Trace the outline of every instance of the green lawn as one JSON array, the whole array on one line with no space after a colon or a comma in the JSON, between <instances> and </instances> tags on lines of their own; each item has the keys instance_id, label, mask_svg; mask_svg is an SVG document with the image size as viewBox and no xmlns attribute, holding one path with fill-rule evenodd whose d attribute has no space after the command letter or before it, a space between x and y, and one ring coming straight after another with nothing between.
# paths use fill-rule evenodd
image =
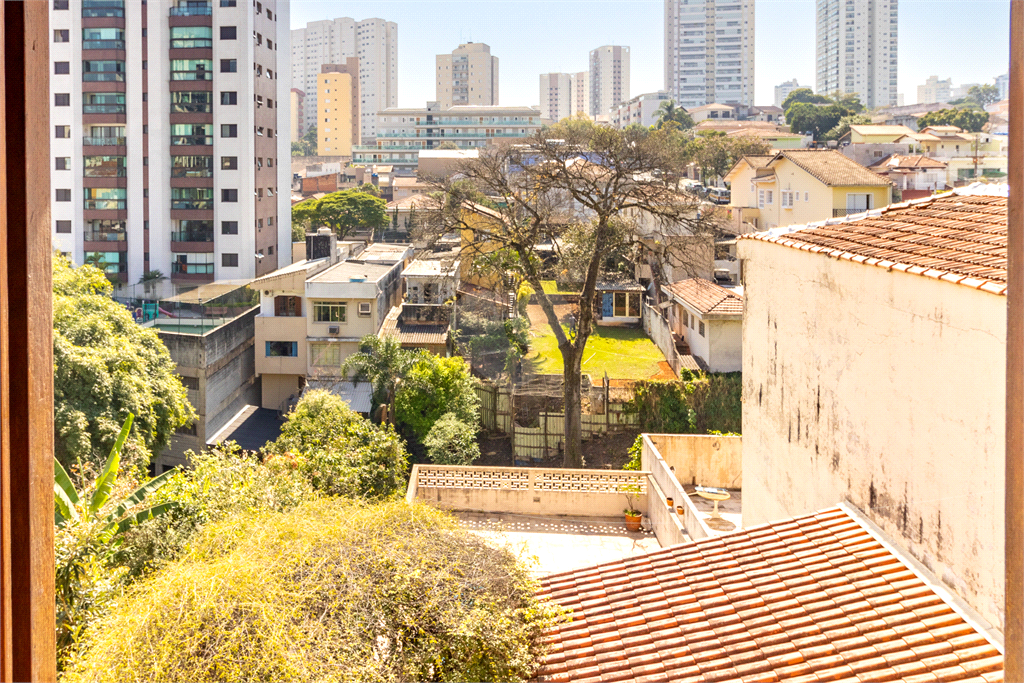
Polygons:
<instances>
[{"instance_id":1,"label":"green lawn","mask_svg":"<svg viewBox=\"0 0 1024 683\"><path fill-rule=\"evenodd\" d=\"M544 292L548 295L579 294L579 292L568 289L562 289L555 280L545 280L541 282Z\"/></svg>"},{"instance_id":2,"label":"green lawn","mask_svg":"<svg viewBox=\"0 0 1024 683\"><path fill-rule=\"evenodd\" d=\"M659 372L658 363L666 359L658 348L646 335L642 329L610 327L596 327L586 345L582 370L583 374L590 374L594 382L599 382L606 371L611 379L648 379ZM550 332L538 337L531 337L527 362L530 371L540 374L563 374L563 361L554 336Z\"/></svg>"}]
</instances>

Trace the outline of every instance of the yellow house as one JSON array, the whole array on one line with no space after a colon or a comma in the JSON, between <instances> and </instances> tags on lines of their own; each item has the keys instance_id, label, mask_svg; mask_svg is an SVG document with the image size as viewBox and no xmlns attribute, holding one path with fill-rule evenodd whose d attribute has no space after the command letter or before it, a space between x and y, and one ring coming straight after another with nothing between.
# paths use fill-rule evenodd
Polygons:
<instances>
[{"instance_id":1,"label":"yellow house","mask_svg":"<svg viewBox=\"0 0 1024 683\"><path fill-rule=\"evenodd\" d=\"M466 204L463 209L461 219L460 280L487 289L493 289L502 281L497 273L473 273L473 263L476 258L496 251L503 246L500 242L489 239L489 235L497 234L503 231L503 216L498 212L480 204Z\"/></svg>"},{"instance_id":2,"label":"yellow house","mask_svg":"<svg viewBox=\"0 0 1024 683\"><path fill-rule=\"evenodd\" d=\"M746 157L740 160L724 178L731 186L731 201L729 205L733 223L739 234L752 230L766 230L774 227L813 222L883 207L891 203L892 185L890 180L872 172L835 150L783 150L772 157Z\"/></svg>"},{"instance_id":3,"label":"yellow house","mask_svg":"<svg viewBox=\"0 0 1024 683\"><path fill-rule=\"evenodd\" d=\"M892 143L907 135L912 135L914 131L904 125L851 125L848 133L840 138L840 142L849 142L853 144L881 144Z\"/></svg>"}]
</instances>

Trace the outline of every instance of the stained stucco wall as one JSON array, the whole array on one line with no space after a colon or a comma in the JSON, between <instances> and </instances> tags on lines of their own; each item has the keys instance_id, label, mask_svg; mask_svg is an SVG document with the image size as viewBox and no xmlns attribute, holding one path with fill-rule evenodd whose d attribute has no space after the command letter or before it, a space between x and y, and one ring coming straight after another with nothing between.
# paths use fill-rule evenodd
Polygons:
<instances>
[{"instance_id":1,"label":"stained stucco wall","mask_svg":"<svg viewBox=\"0 0 1024 683\"><path fill-rule=\"evenodd\" d=\"M938 280L819 255L764 242L740 240L739 251L744 261L746 307L743 331L743 517L745 526L814 511L848 499L998 628L1002 628L1003 562L1005 298Z\"/></svg>"}]
</instances>

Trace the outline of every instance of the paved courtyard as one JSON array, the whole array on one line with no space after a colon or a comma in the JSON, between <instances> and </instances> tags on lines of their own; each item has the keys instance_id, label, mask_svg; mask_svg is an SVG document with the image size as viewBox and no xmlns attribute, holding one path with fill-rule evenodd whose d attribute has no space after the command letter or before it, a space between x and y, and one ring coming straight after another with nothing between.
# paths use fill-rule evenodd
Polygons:
<instances>
[{"instance_id":1,"label":"paved courtyard","mask_svg":"<svg viewBox=\"0 0 1024 683\"><path fill-rule=\"evenodd\" d=\"M542 576L615 560L656 550L661 547L653 532L627 532L622 517L594 518L553 517L491 513L461 512L456 515L470 529L498 545L508 547L515 553L533 563L535 575Z\"/></svg>"}]
</instances>

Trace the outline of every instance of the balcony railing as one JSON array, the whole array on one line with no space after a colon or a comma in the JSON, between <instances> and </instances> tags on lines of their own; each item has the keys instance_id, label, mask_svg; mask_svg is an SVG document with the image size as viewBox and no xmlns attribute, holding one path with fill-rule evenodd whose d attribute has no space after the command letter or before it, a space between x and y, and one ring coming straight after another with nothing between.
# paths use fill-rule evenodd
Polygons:
<instances>
[{"instance_id":1,"label":"balcony railing","mask_svg":"<svg viewBox=\"0 0 1024 683\"><path fill-rule=\"evenodd\" d=\"M122 82L125 80L125 76L124 72L83 72L83 82Z\"/></svg>"},{"instance_id":2,"label":"balcony railing","mask_svg":"<svg viewBox=\"0 0 1024 683\"><path fill-rule=\"evenodd\" d=\"M170 109L171 113L212 113L212 103L180 103L172 103Z\"/></svg>"},{"instance_id":3,"label":"balcony railing","mask_svg":"<svg viewBox=\"0 0 1024 683\"><path fill-rule=\"evenodd\" d=\"M214 236L212 228L208 230L197 230L171 231L171 242L214 242Z\"/></svg>"},{"instance_id":4,"label":"balcony railing","mask_svg":"<svg viewBox=\"0 0 1024 683\"><path fill-rule=\"evenodd\" d=\"M171 71L171 80L186 81L208 81L212 80L212 71L198 70L196 71Z\"/></svg>"},{"instance_id":5,"label":"balcony railing","mask_svg":"<svg viewBox=\"0 0 1024 683\"><path fill-rule=\"evenodd\" d=\"M179 178L209 178L213 177L213 168L199 168L177 167L172 167L172 177Z\"/></svg>"},{"instance_id":6,"label":"balcony railing","mask_svg":"<svg viewBox=\"0 0 1024 683\"><path fill-rule=\"evenodd\" d=\"M200 38L195 38L191 39L174 39L170 41L170 49L176 49L205 48L212 48L213 43L212 39Z\"/></svg>"},{"instance_id":7,"label":"balcony railing","mask_svg":"<svg viewBox=\"0 0 1024 683\"><path fill-rule=\"evenodd\" d=\"M172 209L183 210L212 210L214 207L214 203L212 199L172 199Z\"/></svg>"},{"instance_id":8,"label":"balcony railing","mask_svg":"<svg viewBox=\"0 0 1024 683\"><path fill-rule=\"evenodd\" d=\"M126 200L120 199L116 200L108 199L86 199L84 202L84 209L89 210L124 210L126 207Z\"/></svg>"},{"instance_id":9,"label":"balcony railing","mask_svg":"<svg viewBox=\"0 0 1024 683\"><path fill-rule=\"evenodd\" d=\"M83 40L83 50L125 50L125 41L121 40Z\"/></svg>"},{"instance_id":10,"label":"balcony railing","mask_svg":"<svg viewBox=\"0 0 1024 683\"><path fill-rule=\"evenodd\" d=\"M83 114L124 114L126 111L126 106L123 104L85 104L83 107Z\"/></svg>"},{"instance_id":11,"label":"balcony railing","mask_svg":"<svg viewBox=\"0 0 1024 683\"><path fill-rule=\"evenodd\" d=\"M214 274L214 264L210 263L203 263L191 264L176 262L172 262L172 274Z\"/></svg>"},{"instance_id":12,"label":"balcony railing","mask_svg":"<svg viewBox=\"0 0 1024 683\"><path fill-rule=\"evenodd\" d=\"M171 136L171 145L213 145L213 136L193 135L186 135L184 136Z\"/></svg>"},{"instance_id":13,"label":"balcony railing","mask_svg":"<svg viewBox=\"0 0 1024 683\"><path fill-rule=\"evenodd\" d=\"M182 6L170 8L170 16L212 16L212 5L192 5L190 6Z\"/></svg>"},{"instance_id":14,"label":"balcony railing","mask_svg":"<svg viewBox=\"0 0 1024 683\"><path fill-rule=\"evenodd\" d=\"M120 242L126 240L126 233L118 231L86 231L83 236L84 241L111 242Z\"/></svg>"},{"instance_id":15,"label":"balcony railing","mask_svg":"<svg viewBox=\"0 0 1024 683\"><path fill-rule=\"evenodd\" d=\"M126 137L101 137L85 136L83 139L83 146L125 146L126 142Z\"/></svg>"},{"instance_id":16,"label":"balcony railing","mask_svg":"<svg viewBox=\"0 0 1024 683\"><path fill-rule=\"evenodd\" d=\"M866 208L859 208L855 209L851 208L833 208L833 217L842 217L849 216L865 212L871 210Z\"/></svg>"},{"instance_id":17,"label":"balcony railing","mask_svg":"<svg viewBox=\"0 0 1024 683\"><path fill-rule=\"evenodd\" d=\"M124 18L124 11L123 7L87 7L83 9L82 14L83 18Z\"/></svg>"},{"instance_id":18,"label":"balcony railing","mask_svg":"<svg viewBox=\"0 0 1024 683\"><path fill-rule=\"evenodd\" d=\"M116 167L103 167L87 168L84 170L83 177L90 178L101 178L126 177L126 167L122 166Z\"/></svg>"}]
</instances>

